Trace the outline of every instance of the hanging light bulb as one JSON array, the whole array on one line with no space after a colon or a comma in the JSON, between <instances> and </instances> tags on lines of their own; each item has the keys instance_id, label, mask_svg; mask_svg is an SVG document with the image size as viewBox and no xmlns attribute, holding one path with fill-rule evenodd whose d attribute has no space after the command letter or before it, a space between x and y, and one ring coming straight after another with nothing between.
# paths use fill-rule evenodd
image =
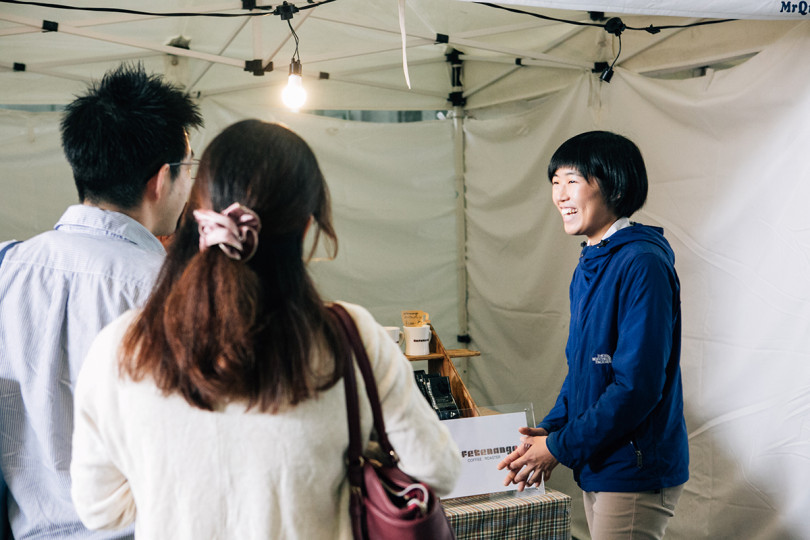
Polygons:
<instances>
[{"instance_id":1,"label":"hanging light bulb","mask_svg":"<svg viewBox=\"0 0 810 540\"><path fill-rule=\"evenodd\" d=\"M302 84L302 69L300 61L293 59L290 65L288 82L282 93L282 100L286 107L297 112L306 101L307 94Z\"/></svg>"}]
</instances>

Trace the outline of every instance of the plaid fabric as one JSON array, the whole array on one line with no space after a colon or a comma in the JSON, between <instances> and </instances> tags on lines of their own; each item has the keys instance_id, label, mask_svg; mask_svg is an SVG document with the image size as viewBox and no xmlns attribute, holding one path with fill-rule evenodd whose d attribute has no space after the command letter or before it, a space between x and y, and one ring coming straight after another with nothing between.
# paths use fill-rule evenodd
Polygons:
<instances>
[{"instance_id":1,"label":"plaid fabric","mask_svg":"<svg viewBox=\"0 0 810 540\"><path fill-rule=\"evenodd\" d=\"M497 493L442 500L445 513L455 530L458 540L473 539L498 539L502 540L519 539L571 540L571 496L547 488L545 494L539 494L535 491Z\"/></svg>"}]
</instances>

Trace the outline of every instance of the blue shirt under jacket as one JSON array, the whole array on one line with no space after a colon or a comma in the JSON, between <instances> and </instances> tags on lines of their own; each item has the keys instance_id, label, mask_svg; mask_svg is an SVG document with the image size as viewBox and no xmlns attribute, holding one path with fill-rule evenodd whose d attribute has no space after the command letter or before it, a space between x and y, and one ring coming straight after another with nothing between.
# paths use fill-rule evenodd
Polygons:
<instances>
[{"instance_id":1,"label":"blue shirt under jacket","mask_svg":"<svg viewBox=\"0 0 810 540\"><path fill-rule=\"evenodd\" d=\"M584 491L638 492L680 485L688 480L688 443L684 418L680 360L681 336L680 288L674 266L674 255L660 228L634 224L618 231L597 245L584 247L570 286L570 326L566 352L568 372L554 407L538 426L549 430L547 446L558 461L574 471L575 480Z\"/></svg>"},{"instance_id":2,"label":"blue shirt under jacket","mask_svg":"<svg viewBox=\"0 0 810 540\"><path fill-rule=\"evenodd\" d=\"M81 365L92 341L100 330L126 310L145 303L166 253L159 240L137 221L123 214L85 205L75 205L68 208L52 231L46 232L14 246L7 252L0 268L0 466L8 491L7 511L14 537L18 539L91 539L132 538L132 528L114 532L89 531L81 523L72 504L69 473L73 427L73 388Z\"/></svg>"}]
</instances>

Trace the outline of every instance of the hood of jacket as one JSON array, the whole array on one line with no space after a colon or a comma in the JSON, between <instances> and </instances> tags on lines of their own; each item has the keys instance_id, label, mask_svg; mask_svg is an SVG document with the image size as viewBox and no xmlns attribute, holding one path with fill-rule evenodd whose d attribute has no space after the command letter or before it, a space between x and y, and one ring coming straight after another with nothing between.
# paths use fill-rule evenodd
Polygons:
<instances>
[{"instance_id":1,"label":"hood of jacket","mask_svg":"<svg viewBox=\"0 0 810 540\"><path fill-rule=\"evenodd\" d=\"M611 258L618 251L625 245L632 242L647 242L653 250L655 245L663 251L670 264L674 265L675 258L673 250L665 238L661 227L643 225L634 222L629 226L621 229L599 243L591 246L584 245L580 255L579 268L583 273L586 279L592 278Z\"/></svg>"}]
</instances>

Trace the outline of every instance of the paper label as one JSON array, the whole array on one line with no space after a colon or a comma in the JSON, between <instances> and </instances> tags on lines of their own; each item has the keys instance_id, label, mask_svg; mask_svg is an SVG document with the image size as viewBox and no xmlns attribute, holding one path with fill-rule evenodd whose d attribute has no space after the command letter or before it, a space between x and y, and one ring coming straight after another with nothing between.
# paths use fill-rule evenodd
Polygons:
<instances>
[{"instance_id":1,"label":"paper label","mask_svg":"<svg viewBox=\"0 0 810 540\"><path fill-rule=\"evenodd\" d=\"M514 450L519 442L520 435L518 429L527 425L526 412L516 412L503 414L446 420L442 422L449 430L460 450L462 459L462 469L460 477L453 491L444 498L451 498L490 493L516 490L517 486L513 484L506 486L502 485L507 472L496 468L498 463Z\"/></svg>"},{"instance_id":2,"label":"paper label","mask_svg":"<svg viewBox=\"0 0 810 540\"><path fill-rule=\"evenodd\" d=\"M430 323L428 313L420 310L405 310L401 312L403 326L410 327L422 326Z\"/></svg>"}]
</instances>

